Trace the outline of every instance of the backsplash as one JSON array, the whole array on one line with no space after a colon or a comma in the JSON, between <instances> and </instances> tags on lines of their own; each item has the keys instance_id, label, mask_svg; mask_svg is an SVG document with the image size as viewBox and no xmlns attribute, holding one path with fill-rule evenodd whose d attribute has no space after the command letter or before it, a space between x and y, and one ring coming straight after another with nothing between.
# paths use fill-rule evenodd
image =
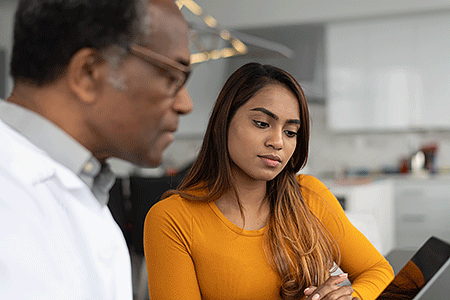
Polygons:
<instances>
[{"instance_id":1,"label":"backsplash","mask_svg":"<svg viewBox=\"0 0 450 300\"><path fill-rule=\"evenodd\" d=\"M436 164L438 168L450 169L450 132L397 132L353 134L348 133L342 134L330 131L326 125L326 106L313 104L309 106L311 119L311 135L309 159L305 169L300 172L311 174L321 178L338 176L345 170L350 171L358 171L367 170L371 172L379 170L390 170L398 168L401 159L410 155L423 145L429 143L437 143L438 147ZM157 169L141 169L122 162L112 161L113 169L120 174L135 172L149 176L161 176L168 170L183 168L195 159L202 142L202 135L178 135L174 143L169 146L165 153L163 164Z\"/></svg>"},{"instance_id":2,"label":"backsplash","mask_svg":"<svg viewBox=\"0 0 450 300\"><path fill-rule=\"evenodd\" d=\"M311 125L311 135L310 154L307 171L317 176L325 176L336 175L345 170L365 170L372 171L397 169L402 158L407 158L425 144L436 143L438 146L436 161L437 168L448 168L450 165L450 131L432 132L433 131L415 132L390 132L368 133L347 133L343 134L330 131L326 125L326 115L324 106L314 105L310 105Z\"/></svg>"}]
</instances>

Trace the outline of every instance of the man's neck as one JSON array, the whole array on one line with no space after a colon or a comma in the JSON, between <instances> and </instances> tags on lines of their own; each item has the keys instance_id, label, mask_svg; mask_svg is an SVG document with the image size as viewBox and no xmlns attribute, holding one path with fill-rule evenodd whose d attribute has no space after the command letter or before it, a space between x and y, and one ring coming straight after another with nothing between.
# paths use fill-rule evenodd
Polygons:
<instances>
[{"instance_id":1,"label":"man's neck","mask_svg":"<svg viewBox=\"0 0 450 300\"><path fill-rule=\"evenodd\" d=\"M80 105L77 105L76 99L72 99L69 94L59 82L54 83L41 87L24 82L17 82L7 101L14 104L21 106L34 112L42 116L59 127L75 139L86 148L93 152L88 142L90 138L88 133L84 128L84 124Z\"/></svg>"},{"instance_id":2,"label":"man's neck","mask_svg":"<svg viewBox=\"0 0 450 300\"><path fill-rule=\"evenodd\" d=\"M8 98L7 101L26 108L42 115L45 117L43 105L46 99L48 99L47 95L46 88L40 87L24 82L17 82L11 94Z\"/></svg>"}]
</instances>

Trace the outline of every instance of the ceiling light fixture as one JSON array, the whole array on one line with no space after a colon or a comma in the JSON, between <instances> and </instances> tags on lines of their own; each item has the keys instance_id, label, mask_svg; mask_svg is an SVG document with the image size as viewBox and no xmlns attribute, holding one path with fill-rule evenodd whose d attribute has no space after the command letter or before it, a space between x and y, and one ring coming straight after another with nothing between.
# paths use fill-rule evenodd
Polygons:
<instances>
[{"instance_id":1,"label":"ceiling light fixture","mask_svg":"<svg viewBox=\"0 0 450 300\"><path fill-rule=\"evenodd\" d=\"M191 41L197 49L199 51L191 54L191 64L196 64L210 60L224 58L246 54L248 51L247 46L240 40L227 30L220 28L217 21L211 16L205 13L201 7L192 0L176 0L175 2L180 10L184 7L186 8L200 19L207 26L201 26L200 24L193 22L189 22L191 30ZM212 46L207 47L200 35L205 32L213 35ZM231 46L219 49L219 38L226 42Z\"/></svg>"}]
</instances>

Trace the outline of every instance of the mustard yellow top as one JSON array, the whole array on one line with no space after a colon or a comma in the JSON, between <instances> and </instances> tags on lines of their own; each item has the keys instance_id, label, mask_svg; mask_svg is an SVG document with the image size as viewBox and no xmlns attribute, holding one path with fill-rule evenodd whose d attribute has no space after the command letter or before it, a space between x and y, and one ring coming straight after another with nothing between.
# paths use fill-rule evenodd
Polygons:
<instances>
[{"instance_id":1,"label":"mustard yellow top","mask_svg":"<svg viewBox=\"0 0 450 300\"><path fill-rule=\"evenodd\" d=\"M176 194L155 204L147 214L144 229L144 247L147 265L150 299L178 300L183 299L195 300L199 299L230 300L248 299L267 300L280 299L279 290L281 283L279 276L269 264L264 251L263 238L265 228L247 231L240 228L227 219L213 202L208 203L186 200ZM375 299L394 277L391 266L363 235L350 223L339 203L329 190L317 179L311 176L301 175L298 178L305 201L312 211L336 239L341 253L341 269L348 273L354 289L354 295L363 300Z\"/></svg>"}]
</instances>

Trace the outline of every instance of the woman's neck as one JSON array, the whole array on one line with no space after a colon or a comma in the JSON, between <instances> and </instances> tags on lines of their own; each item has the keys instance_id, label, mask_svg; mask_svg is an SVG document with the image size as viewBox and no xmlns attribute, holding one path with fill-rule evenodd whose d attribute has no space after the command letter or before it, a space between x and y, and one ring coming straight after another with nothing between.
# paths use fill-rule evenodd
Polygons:
<instances>
[{"instance_id":1,"label":"woman's neck","mask_svg":"<svg viewBox=\"0 0 450 300\"><path fill-rule=\"evenodd\" d=\"M256 182L252 184L243 184L242 182L235 184L236 190L244 213L245 221L242 218L241 212L234 193L231 191L225 194L217 200L215 202L220 211L234 224L247 230L255 230L263 228L266 225L269 214L270 207L266 195L266 182L260 181L262 182Z\"/></svg>"}]
</instances>

